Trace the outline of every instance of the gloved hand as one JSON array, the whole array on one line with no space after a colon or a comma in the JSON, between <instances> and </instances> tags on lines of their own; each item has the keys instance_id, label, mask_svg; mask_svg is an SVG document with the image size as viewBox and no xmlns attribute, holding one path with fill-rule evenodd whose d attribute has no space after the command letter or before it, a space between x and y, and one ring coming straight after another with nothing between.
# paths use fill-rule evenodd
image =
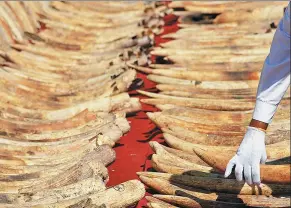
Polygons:
<instances>
[{"instance_id":1,"label":"gloved hand","mask_svg":"<svg viewBox=\"0 0 291 208\"><path fill-rule=\"evenodd\" d=\"M267 158L265 143L265 132L258 129L254 127L248 127L245 135L243 140L240 145L236 154L229 162L226 168L225 177L228 177L231 173L233 167L235 166L235 176L238 181L243 181L243 172L246 183L250 185L254 183L255 184L260 185L260 163L263 164L266 162Z\"/></svg>"}]
</instances>

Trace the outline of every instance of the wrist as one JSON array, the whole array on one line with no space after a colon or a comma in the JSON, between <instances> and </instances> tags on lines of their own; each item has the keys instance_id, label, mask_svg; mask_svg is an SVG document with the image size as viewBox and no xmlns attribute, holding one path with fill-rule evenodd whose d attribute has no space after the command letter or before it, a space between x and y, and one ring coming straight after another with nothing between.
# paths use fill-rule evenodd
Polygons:
<instances>
[{"instance_id":1,"label":"wrist","mask_svg":"<svg viewBox=\"0 0 291 208\"><path fill-rule=\"evenodd\" d=\"M253 127L263 131L266 132L266 131L268 127L268 123L267 123L253 119L252 119L249 125L251 127Z\"/></svg>"},{"instance_id":2,"label":"wrist","mask_svg":"<svg viewBox=\"0 0 291 208\"><path fill-rule=\"evenodd\" d=\"M266 130L256 127L248 126L258 131L260 131L264 133L265 134L266 134Z\"/></svg>"},{"instance_id":3,"label":"wrist","mask_svg":"<svg viewBox=\"0 0 291 208\"><path fill-rule=\"evenodd\" d=\"M251 130L253 132L258 132L264 135L265 136L267 132L265 131L267 130L261 129L256 127L248 126L248 130Z\"/></svg>"}]
</instances>

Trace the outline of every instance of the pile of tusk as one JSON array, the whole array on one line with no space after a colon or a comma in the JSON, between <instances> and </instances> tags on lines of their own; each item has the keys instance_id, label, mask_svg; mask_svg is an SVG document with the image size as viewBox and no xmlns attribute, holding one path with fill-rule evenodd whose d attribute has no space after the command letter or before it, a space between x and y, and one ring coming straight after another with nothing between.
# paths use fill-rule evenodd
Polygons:
<instances>
[{"instance_id":1,"label":"pile of tusk","mask_svg":"<svg viewBox=\"0 0 291 208\"><path fill-rule=\"evenodd\" d=\"M155 106L161 111L148 113L148 117L162 130L164 139L168 147L155 142L149 142L154 152L151 159L152 167L158 172L138 172L140 179L149 187L155 190L160 194L148 197L148 207L159 208L186 207L190 208L213 207L290 207L290 92L287 92L279 107L273 122L268 131L266 140L268 160L266 165L261 165L261 177L262 183L260 187L255 186L251 187L243 182L237 182L234 176L227 178L223 176L227 163L235 153L242 139L252 115L260 73L264 60L268 54L277 23L282 17L284 8L289 2L273 2L268 4L264 2L198 1L174 1L168 5L178 17L178 24L180 28L176 33L167 34L162 37L173 39L152 49L151 54L164 59L163 63L150 64L146 67L128 63L129 67L148 74L148 79L157 83L158 94L139 90L139 93L149 97L140 101Z\"/></svg>"},{"instance_id":2,"label":"pile of tusk","mask_svg":"<svg viewBox=\"0 0 291 208\"><path fill-rule=\"evenodd\" d=\"M136 77L136 71L127 66L127 63L144 65L148 63L148 55L145 51L153 44L153 35L161 32L162 17L171 10L163 5L147 4L140 2L110 2L18 1L2 2L0 4L0 185L0 208L31 208L35 207L52 208L108 207L113 208L130 206L139 201L145 194L144 185L136 180L126 182L110 188L105 187L109 179L106 166L113 162L116 156L112 148L122 135L129 131L130 125L126 118L127 113L139 111L141 107L139 100L129 96L128 91Z\"/></svg>"}]
</instances>

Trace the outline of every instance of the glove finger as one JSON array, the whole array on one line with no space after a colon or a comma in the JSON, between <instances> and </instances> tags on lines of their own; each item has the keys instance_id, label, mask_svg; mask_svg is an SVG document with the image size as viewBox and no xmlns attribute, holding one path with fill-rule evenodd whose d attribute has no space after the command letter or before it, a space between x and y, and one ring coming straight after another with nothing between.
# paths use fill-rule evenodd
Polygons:
<instances>
[{"instance_id":1,"label":"glove finger","mask_svg":"<svg viewBox=\"0 0 291 208\"><path fill-rule=\"evenodd\" d=\"M226 170L224 176L226 179L231 173L233 168L236 163L236 156L234 156L229 162L227 165Z\"/></svg>"},{"instance_id":2,"label":"glove finger","mask_svg":"<svg viewBox=\"0 0 291 208\"><path fill-rule=\"evenodd\" d=\"M245 165L244 168L244 176L245 180L248 185L252 185L252 170L250 165Z\"/></svg>"},{"instance_id":3,"label":"glove finger","mask_svg":"<svg viewBox=\"0 0 291 208\"><path fill-rule=\"evenodd\" d=\"M236 163L235 174L237 181L242 181L243 179L243 166L242 165L238 163L237 165Z\"/></svg>"},{"instance_id":4,"label":"glove finger","mask_svg":"<svg viewBox=\"0 0 291 208\"><path fill-rule=\"evenodd\" d=\"M261 164L265 164L265 163L267 159L267 155L266 150L264 150L262 155L260 161Z\"/></svg>"},{"instance_id":5,"label":"glove finger","mask_svg":"<svg viewBox=\"0 0 291 208\"><path fill-rule=\"evenodd\" d=\"M260 183L260 166L258 165L254 165L251 167L252 175L252 179L254 184L259 185Z\"/></svg>"}]
</instances>

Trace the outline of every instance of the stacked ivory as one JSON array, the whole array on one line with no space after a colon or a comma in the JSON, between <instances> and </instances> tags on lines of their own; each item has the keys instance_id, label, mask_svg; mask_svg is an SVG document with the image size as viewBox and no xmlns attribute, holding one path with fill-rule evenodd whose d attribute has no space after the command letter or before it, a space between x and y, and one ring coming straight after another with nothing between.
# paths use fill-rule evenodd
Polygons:
<instances>
[{"instance_id":1,"label":"stacked ivory","mask_svg":"<svg viewBox=\"0 0 291 208\"><path fill-rule=\"evenodd\" d=\"M0 207L6 208L41 207L59 208L68 207L126 207L137 202L144 194L144 186L137 180L129 181L114 187L106 189L108 174L106 166L115 160L115 153L112 147L119 138L130 129L125 113L140 110L140 104L137 98L131 98L127 92L137 73L125 65L125 61L143 63L147 60L142 47L150 44L153 32L158 32L161 22L155 11L161 12L162 8L147 7L142 3L102 2L48 2L27 1L23 2L0 2L0 82L1 86L0 98Z\"/></svg>"},{"instance_id":2,"label":"stacked ivory","mask_svg":"<svg viewBox=\"0 0 291 208\"><path fill-rule=\"evenodd\" d=\"M246 127L250 121L255 102L256 90L263 62L267 55L274 33L272 22L277 22L283 16L283 9L288 3L242 2L172 2L169 7L183 7L188 11L176 13L184 16L179 19L181 28L177 33L164 35L174 40L162 44L159 48L153 48L152 54L164 58L166 64L153 64L148 67L129 66L149 74L148 79L156 82L159 93L140 91L140 93L151 98L140 100L145 103L156 106L162 112L148 113L148 117L161 128L165 141L169 147L153 142L149 143L155 153L152 157L152 166L158 172L144 172L138 173L142 181L148 186L154 189L161 194L148 197L148 207L158 208L185 207L244 207L248 206L259 207L290 207L290 139L290 100L289 91L281 103L273 121L268 130L266 139L267 147L268 161L266 165L261 165L261 187L252 187L242 182L238 183L233 175L225 180L223 176L227 163L235 153L246 131ZM256 12L263 11L280 11L270 20L264 12ZM203 14L197 14L200 8ZM231 14L236 14L234 18Z\"/></svg>"}]
</instances>

